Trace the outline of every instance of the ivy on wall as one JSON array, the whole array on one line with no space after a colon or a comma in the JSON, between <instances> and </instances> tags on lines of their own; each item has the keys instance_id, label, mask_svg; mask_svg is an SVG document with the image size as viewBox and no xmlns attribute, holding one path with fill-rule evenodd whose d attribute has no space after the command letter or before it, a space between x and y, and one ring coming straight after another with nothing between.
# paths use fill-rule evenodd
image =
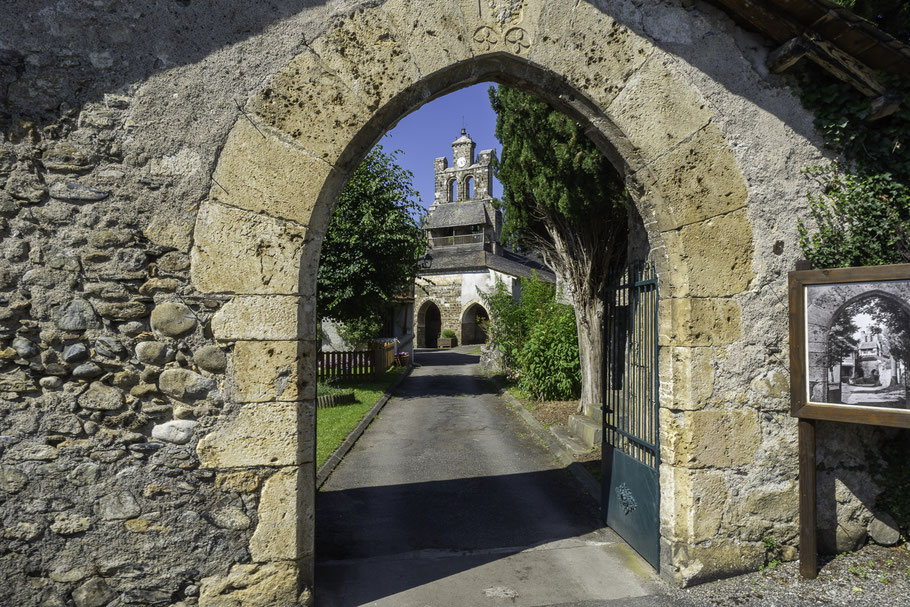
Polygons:
<instances>
[{"instance_id":1,"label":"ivy on wall","mask_svg":"<svg viewBox=\"0 0 910 607\"><path fill-rule=\"evenodd\" d=\"M820 181L821 193L808 195L815 231L799 222L800 244L804 254L816 267L845 267L910 262L910 82L886 75L880 79L905 100L898 112L876 121L867 121L871 100L848 85L811 66L807 66L798 75L798 91L802 102L816 115L815 124L823 136L826 146L842 154L843 162L822 168L813 167L806 170Z\"/></svg>"}]
</instances>

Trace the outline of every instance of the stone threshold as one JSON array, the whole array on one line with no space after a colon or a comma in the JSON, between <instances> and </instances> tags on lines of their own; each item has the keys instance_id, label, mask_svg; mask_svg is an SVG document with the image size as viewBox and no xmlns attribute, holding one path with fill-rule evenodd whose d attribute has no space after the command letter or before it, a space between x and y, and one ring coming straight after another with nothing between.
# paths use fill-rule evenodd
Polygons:
<instances>
[{"instance_id":1,"label":"stone threshold","mask_svg":"<svg viewBox=\"0 0 910 607\"><path fill-rule=\"evenodd\" d=\"M413 361L408 366L371 409L367 413L360 422L341 444L318 469L316 476L316 488L318 491L328 479L334 470L340 463L388 401L395 390L410 374L414 367Z\"/></svg>"}]
</instances>

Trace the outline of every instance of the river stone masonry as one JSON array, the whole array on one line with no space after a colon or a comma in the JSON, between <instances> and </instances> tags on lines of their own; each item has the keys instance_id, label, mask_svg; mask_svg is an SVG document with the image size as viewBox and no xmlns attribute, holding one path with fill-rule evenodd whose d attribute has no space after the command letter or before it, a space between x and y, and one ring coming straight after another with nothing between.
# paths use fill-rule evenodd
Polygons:
<instances>
[{"instance_id":1,"label":"river stone masonry","mask_svg":"<svg viewBox=\"0 0 910 607\"><path fill-rule=\"evenodd\" d=\"M771 46L702 2L481 2L462 0L296 3L94 2L12 0L0 39L0 569L0 604L41 607L145 605L243 607L312 604L316 316L314 292L319 248L336 195L362 157L392 124L427 101L455 88L489 79L522 85L578 119L625 178L660 278L661 574L679 585L758 568L764 560L764 538L774 538L794 557L797 509L795 423L788 415L786 272L799 256L796 220L807 216L803 168L829 160L809 116L783 82L764 67ZM831 425L819 429L829 526L854 543L863 536L877 489L862 469L883 433Z\"/></svg>"}]
</instances>

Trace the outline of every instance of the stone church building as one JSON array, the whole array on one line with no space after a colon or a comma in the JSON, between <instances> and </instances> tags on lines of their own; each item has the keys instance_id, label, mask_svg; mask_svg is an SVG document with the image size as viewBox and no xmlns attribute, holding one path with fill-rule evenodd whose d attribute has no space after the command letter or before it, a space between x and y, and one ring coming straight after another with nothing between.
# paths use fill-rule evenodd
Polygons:
<instances>
[{"instance_id":1,"label":"stone church building","mask_svg":"<svg viewBox=\"0 0 910 607\"><path fill-rule=\"evenodd\" d=\"M492 197L494 150L484 150L475 155L475 143L463 128L461 134L452 144L453 166L449 166L447 156L434 159L435 183L435 197L426 221L429 249L416 281L414 305L417 347L435 347L441 331L452 330L459 344L484 343L486 335L482 324L490 318L481 294L490 292L500 280L514 297L520 297L520 278L529 278L535 275L548 282L556 282L553 273L540 262L506 249L500 243L503 218Z\"/></svg>"}]
</instances>

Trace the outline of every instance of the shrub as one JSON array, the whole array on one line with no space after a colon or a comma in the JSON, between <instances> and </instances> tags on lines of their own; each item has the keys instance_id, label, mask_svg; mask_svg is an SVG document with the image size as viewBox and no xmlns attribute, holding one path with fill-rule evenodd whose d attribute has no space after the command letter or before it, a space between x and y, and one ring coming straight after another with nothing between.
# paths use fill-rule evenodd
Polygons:
<instances>
[{"instance_id":1,"label":"shrub","mask_svg":"<svg viewBox=\"0 0 910 607\"><path fill-rule=\"evenodd\" d=\"M488 326L489 346L498 348L503 355L503 362L509 371L510 377L518 378L520 387L537 400L561 400L579 397L581 374L574 309L570 306L557 303L555 286L541 281L536 275L530 279L521 279L521 300L515 301L502 282L498 281L491 292L482 296L490 312L491 320Z\"/></svg>"},{"instance_id":2,"label":"shrub","mask_svg":"<svg viewBox=\"0 0 910 607\"><path fill-rule=\"evenodd\" d=\"M448 339L452 339L456 337L456 335L454 331L450 329L446 329L441 332L441 337L444 338Z\"/></svg>"},{"instance_id":3,"label":"shrub","mask_svg":"<svg viewBox=\"0 0 910 607\"><path fill-rule=\"evenodd\" d=\"M581 383L581 373L574 311L572 307L555 303L548 307L548 314L530 327L528 337L520 351L519 360L522 373L520 377L520 386L537 400L562 400L578 396Z\"/></svg>"}]
</instances>

